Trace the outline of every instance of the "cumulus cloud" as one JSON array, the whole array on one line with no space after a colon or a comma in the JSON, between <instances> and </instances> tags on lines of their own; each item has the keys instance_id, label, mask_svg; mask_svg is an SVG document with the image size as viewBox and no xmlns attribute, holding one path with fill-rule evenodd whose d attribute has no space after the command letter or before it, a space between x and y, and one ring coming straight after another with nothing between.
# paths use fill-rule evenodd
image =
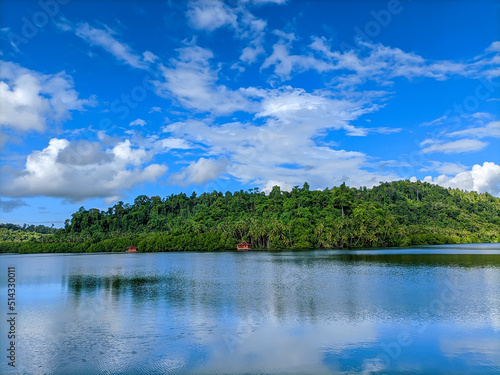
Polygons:
<instances>
[{"instance_id":1,"label":"cumulus cloud","mask_svg":"<svg viewBox=\"0 0 500 375\"><path fill-rule=\"evenodd\" d=\"M498 197L500 194L500 166L492 162L484 162L482 166L478 164L474 165L471 170L467 171L461 172L454 176L443 175L433 178L430 176L425 177L424 181L427 182L437 184L444 187L456 188L469 191L475 191L481 193L487 192Z\"/></svg>"},{"instance_id":2,"label":"cumulus cloud","mask_svg":"<svg viewBox=\"0 0 500 375\"><path fill-rule=\"evenodd\" d=\"M217 178L222 174L226 172L229 163L225 158L213 159L201 158L195 162L191 162L188 166L178 173L173 175L171 179L183 185L195 184L198 185L204 184Z\"/></svg>"},{"instance_id":3,"label":"cumulus cloud","mask_svg":"<svg viewBox=\"0 0 500 375\"><path fill-rule=\"evenodd\" d=\"M45 130L47 124L52 122L65 120L71 117L70 110L84 110L85 105L93 105L93 100L79 99L78 94L75 90L72 78L63 72L56 74L46 75L22 67L16 63L0 61L0 126L8 127L21 131L35 130L40 132Z\"/></svg>"},{"instance_id":4,"label":"cumulus cloud","mask_svg":"<svg viewBox=\"0 0 500 375\"><path fill-rule=\"evenodd\" d=\"M2 168L2 174L7 177L0 182L0 193L9 197L41 196L60 197L73 201L79 201L94 197L121 197L122 192L147 181L153 182L160 178L166 173L167 169L166 165L152 164L147 165L151 157L150 153L143 148L134 148L129 140L122 141L114 146L104 150L96 143L82 141L73 143L65 139L52 138L47 147L40 151L34 151L28 156L23 171L6 167Z\"/></svg>"},{"instance_id":5,"label":"cumulus cloud","mask_svg":"<svg viewBox=\"0 0 500 375\"><path fill-rule=\"evenodd\" d=\"M68 143L57 153L56 162L60 164L69 165L80 165L80 166L112 162L114 157L112 153L105 152L100 144L95 142L91 142L84 140L80 140L74 142Z\"/></svg>"}]
</instances>

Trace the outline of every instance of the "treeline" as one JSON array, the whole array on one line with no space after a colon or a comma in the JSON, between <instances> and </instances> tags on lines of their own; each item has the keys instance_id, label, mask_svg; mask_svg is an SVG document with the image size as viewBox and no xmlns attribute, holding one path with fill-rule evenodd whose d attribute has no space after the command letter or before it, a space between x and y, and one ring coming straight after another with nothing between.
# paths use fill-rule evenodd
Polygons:
<instances>
[{"instance_id":1,"label":"treeline","mask_svg":"<svg viewBox=\"0 0 500 375\"><path fill-rule=\"evenodd\" d=\"M131 243L139 248L141 252L161 252L184 251L219 251L231 248L234 249L236 245L231 241L224 235L219 233L192 234L176 233L151 233L149 234L129 235L116 238L104 239L100 241L95 241L89 240L82 242L31 241L23 242L6 241L0 242L0 253L69 253L96 252L123 252Z\"/></svg>"},{"instance_id":2,"label":"treeline","mask_svg":"<svg viewBox=\"0 0 500 375\"><path fill-rule=\"evenodd\" d=\"M13 241L17 242L24 241L34 241L41 240L44 235L54 234L57 230L53 225L50 227L42 225L29 225L25 224L22 226L14 224L8 223L4 224L0 222L0 241Z\"/></svg>"},{"instance_id":3,"label":"treeline","mask_svg":"<svg viewBox=\"0 0 500 375\"><path fill-rule=\"evenodd\" d=\"M253 248L277 249L351 248L432 244L490 242L500 242L500 200L487 193L466 192L421 182L398 181L382 184L373 188L350 188L344 184L320 191L310 190L309 185L295 186L290 192L282 191L277 186L267 195L255 188L247 191L205 193L199 196L194 193L189 196L183 193L162 198L158 196L148 197L143 195L136 198L133 204L118 203L104 211L82 207L65 222L65 227L52 234L27 242L4 241L0 243L0 252L49 252L124 251L126 246L135 245L140 251L233 250L238 242L245 240L251 243Z\"/></svg>"},{"instance_id":4,"label":"treeline","mask_svg":"<svg viewBox=\"0 0 500 375\"><path fill-rule=\"evenodd\" d=\"M30 225L26 224L26 223L22 226L16 224L8 223L0 223L0 229L10 230L15 231L19 231L29 233L50 234L54 234L57 230L58 229L54 227L54 224L50 227L43 225Z\"/></svg>"}]
</instances>

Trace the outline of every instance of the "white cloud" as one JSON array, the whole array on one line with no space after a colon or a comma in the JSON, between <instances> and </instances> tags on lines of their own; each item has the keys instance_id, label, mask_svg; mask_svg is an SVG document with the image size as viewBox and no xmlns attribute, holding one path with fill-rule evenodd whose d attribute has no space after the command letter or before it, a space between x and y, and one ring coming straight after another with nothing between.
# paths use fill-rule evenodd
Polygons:
<instances>
[{"instance_id":1,"label":"white cloud","mask_svg":"<svg viewBox=\"0 0 500 375\"><path fill-rule=\"evenodd\" d=\"M224 26L231 26L236 28L237 24L237 15L235 11L221 1L215 0L204 0L190 3L187 15L189 21L193 27L197 29L211 31Z\"/></svg>"},{"instance_id":2,"label":"white cloud","mask_svg":"<svg viewBox=\"0 0 500 375\"><path fill-rule=\"evenodd\" d=\"M255 45L254 45L247 47L244 48L241 54L240 59L242 61L249 64L255 62L259 56L265 52L264 48L259 44Z\"/></svg>"},{"instance_id":3,"label":"white cloud","mask_svg":"<svg viewBox=\"0 0 500 375\"><path fill-rule=\"evenodd\" d=\"M23 131L33 130L44 131L48 123L65 120L71 118L70 110L83 110L85 105L93 104L92 100L79 99L78 94L74 89L73 79L63 72L51 75L42 74L22 67L16 63L0 61L0 125Z\"/></svg>"},{"instance_id":4,"label":"white cloud","mask_svg":"<svg viewBox=\"0 0 500 375\"><path fill-rule=\"evenodd\" d=\"M395 77L404 77L411 79L417 77L426 77L438 80L444 80L454 76L461 76L473 78L493 78L499 75L500 56L495 47L491 47L486 51L497 53L494 57L482 56L467 62L457 62L445 60L437 61L430 61L414 53L382 45L360 41L361 51L348 50L343 52L333 50L328 46L325 38L313 37L310 46L311 53L304 55L293 55L289 53L290 44L282 41L274 45L272 55L267 58L261 69L265 69L274 66L274 73L284 79L288 79L294 73L309 70L314 70L320 73L331 71L343 72L334 78L342 85L349 86L361 84L368 80L374 80L382 84L390 84Z\"/></svg>"},{"instance_id":5,"label":"white cloud","mask_svg":"<svg viewBox=\"0 0 500 375\"><path fill-rule=\"evenodd\" d=\"M304 71L313 69L320 73L335 69L335 67L325 61L319 60L311 56L297 55L290 55L288 48L285 44L281 43L273 45L273 52L264 62L261 67L261 69L265 69L274 66L274 73L284 78L289 78L293 70L294 71Z\"/></svg>"},{"instance_id":6,"label":"white cloud","mask_svg":"<svg viewBox=\"0 0 500 375\"><path fill-rule=\"evenodd\" d=\"M475 127L448 133L447 136L452 137L462 137L462 136L478 138L480 139L490 137L496 138L500 138L500 121L493 121L481 127Z\"/></svg>"},{"instance_id":7,"label":"white cloud","mask_svg":"<svg viewBox=\"0 0 500 375\"><path fill-rule=\"evenodd\" d=\"M326 93L309 94L303 90L288 87L275 90L249 90L248 94L260 99L260 111L256 113L255 120L262 124L236 122L217 125L204 121L190 121L174 123L165 127L164 131L182 139L202 145L206 148L206 155L225 157L231 163L227 167L227 174L244 183L251 183L266 188L273 183L283 186L301 185L305 181L309 182L313 188L322 188L347 181L354 186L372 186L380 182L397 179L396 175L368 171L369 165L368 156L361 152L338 150L320 145L314 140L325 132L335 130L346 131L350 134L358 130L366 135L371 129L366 131L348 124L363 114L373 110L372 104L366 102L367 98L335 99L328 97ZM386 128L381 132L389 132Z\"/></svg>"},{"instance_id":8,"label":"white cloud","mask_svg":"<svg viewBox=\"0 0 500 375\"><path fill-rule=\"evenodd\" d=\"M482 76L488 79L492 79L500 76L500 67L499 69L500 61L500 41L495 41L486 49L484 53L478 56L474 60L473 67L479 71Z\"/></svg>"},{"instance_id":9,"label":"white cloud","mask_svg":"<svg viewBox=\"0 0 500 375\"><path fill-rule=\"evenodd\" d=\"M449 118L445 115L431 121L425 122L420 125L423 126L432 126L439 125L443 124L444 121L448 119Z\"/></svg>"},{"instance_id":10,"label":"white cloud","mask_svg":"<svg viewBox=\"0 0 500 375\"><path fill-rule=\"evenodd\" d=\"M461 113L458 115L449 117L448 115L444 115L434 120L422 123L421 126L439 126L446 125L446 123L451 124L456 128L458 121L465 123L470 123L476 125L483 125L480 127L478 126L477 129L480 130L485 125L485 121L489 121L491 122L490 126L492 129L498 126L494 121L490 121L496 118L494 114L486 112L475 112L471 113ZM455 136L462 134L467 135L471 135L475 132L466 130L463 133L456 131L452 133L442 133L448 136L452 134ZM470 130L476 129L475 127Z\"/></svg>"},{"instance_id":11,"label":"white cloud","mask_svg":"<svg viewBox=\"0 0 500 375\"><path fill-rule=\"evenodd\" d=\"M145 51L144 53L143 51L143 58L144 62L151 63L152 63L158 60L160 58L154 54L153 53L149 51Z\"/></svg>"},{"instance_id":12,"label":"white cloud","mask_svg":"<svg viewBox=\"0 0 500 375\"><path fill-rule=\"evenodd\" d=\"M147 124L145 120L138 118L140 119L137 119L129 123L129 126L141 126L141 127L146 125Z\"/></svg>"},{"instance_id":13,"label":"white cloud","mask_svg":"<svg viewBox=\"0 0 500 375\"><path fill-rule=\"evenodd\" d=\"M270 179L263 184L261 190L267 194L269 194L273 188L273 187L278 186L279 186L281 191L291 191L293 187L292 185L285 182L276 180Z\"/></svg>"},{"instance_id":14,"label":"white cloud","mask_svg":"<svg viewBox=\"0 0 500 375\"><path fill-rule=\"evenodd\" d=\"M280 4L284 4L289 0L242 0L245 1L252 2L256 4L261 4L272 3L282 5Z\"/></svg>"},{"instance_id":15,"label":"white cloud","mask_svg":"<svg viewBox=\"0 0 500 375\"><path fill-rule=\"evenodd\" d=\"M251 5L252 1L243 1L236 3L238 6L230 6L229 3L218 0L198 0L190 3L187 13L187 17L192 27L199 30L203 30L211 32L222 27L230 27L234 32L236 38L249 41L248 45L242 51L240 58L241 61L248 64L254 63L260 55L264 54L263 42L265 37L264 31L267 23L263 20L256 17L246 8ZM280 1L271 1L275 3L283 3ZM260 1L261 4L269 1Z\"/></svg>"},{"instance_id":16,"label":"white cloud","mask_svg":"<svg viewBox=\"0 0 500 375\"><path fill-rule=\"evenodd\" d=\"M148 67L148 63L154 61L157 57L149 51L144 52L142 57L134 52L130 46L125 43L119 41L113 36L117 34L111 28L101 29L95 28L86 23L82 23L75 30L76 35L85 40L92 45L101 47L111 54L117 59L126 63L134 68L145 69Z\"/></svg>"},{"instance_id":17,"label":"white cloud","mask_svg":"<svg viewBox=\"0 0 500 375\"><path fill-rule=\"evenodd\" d=\"M163 68L164 81L155 83L159 94L177 99L182 106L216 115L225 115L241 110L255 115L253 120L215 123L193 120L171 124L165 127L165 131L188 145L197 144L206 151L207 158L194 162L176 177L185 183L207 179L194 177L205 162L225 158L228 162L223 172L244 183L253 183L267 189L273 182L285 187L309 181L313 187L322 187L346 181L355 186L364 185L368 186L398 178L395 174L373 171L373 159L361 152L344 150L337 146L327 147L321 143L321 138L339 130L351 136L366 136L373 133L388 134L399 132L401 128L381 127L363 128L352 124L363 115L381 108L378 99L388 94L381 91L360 93L352 90L307 92L289 87L266 89L251 87L233 90L219 83L219 70L223 68L209 63L214 56L210 50L191 45L178 50L179 56ZM291 48L295 36L274 32L280 38L261 66L262 70L272 68L280 78L289 78L296 72L311 70L323 73L336 71L335 82L345 85L360 84L370 79L385 85L397 77L426 77L441 80L454 76L478 77L481 71L473 62L429 61L418 55L378 44L363 43L364 51L332 51L323 39L315 38L306 54L293 54ZM236 7L220 2L197 2L190 5L190 16L194 27L209 31L222 27L234 28L236 37L244 38L246 34L261 35L256 30L264 30L265 23L253 28L243 25L244 12L240 6ZM424 153L436 152L453 153L481 150L489 144L475 139L463 139L453 142L439 142L428 140L422 143ZM243 62L251 63L257 61L262 44L251 44L244 49L240 58ZM448 164L435 167L444 173L459 172L463 166ZM213 23L209 25L207 19L212 19Z\"/></svg>"},{"instance_id":18,"label":"white cloud","mask_svg":"<svg viewBox=\"0 0 500 375\"><path fill-rule=\"evenodd\" d=\"M494 41L486 50L486 52L500 52L500 41Z\"/></svg>"},{"instance_id":19,"label":"white cloud","mask_svg":"<svg viewBox=\"0 0 500 375\"><path fill-rule=\"evenodd\" d=\"M171 138L162 139L158 141L158 143L162 148L169 149L189 149L193 147L183 139L171 137Z\"/></svg>"},{"instance_id":20,"label":"white cloud","mask_svg":"<svg viewBox=\"0 0 500 375\"><path fill-rule=\"evenodd\" d=\"M351 136L362 136L362 137L366 136L371 133L380 134L390 134L397 133L403 130L401 129L403 128L397 128L381 127L371 128L355 127L351 125L346 125L345 128L347 130L347 134Z\"/></svg>"},{"instance_id":21,"label":"white cloud","mask_svg":"<svg viewBox=\"0 0 500 375\"><path fill-rule=\"evenodd\" d=\"M55 24L60 30L65 31L71 31L73 30L73 26L71 24L65 17L61 16L58 23L56 20Z\"/></svg>"},{"instance_id":22,"label":"white cloud","mask_svg":"<svg viewBox=\"0 0 500 375\"><path fill-rule=\"evenodd\" d=\"M421 145L431 144L422 150L422 153L440 152L448 154L453 153L461 153L475 151L479 151L485 148L488 144L488 143L473 139L464 139L445 143L437 143L431 140L424 141Z\"/></svg>"},{"instance_id":23,"label":"white cloud","mask_svg":"<svg viewBox=\"0 0 500 375\"><path fill-rule=\"evenodd\" d=\"M457 174L463 172L467 169L467 167L459 163L442 162L436 161L431 161L431 166L424 168L421 169L421 171L438 171L439 173L446 174Z\"/></svg>"},{"instance_id":24,"label":"white cloud","mask_svg":"<svg viewBox=\"0 0 500 375\"><path fill-rule=\"evenodd\" d=\"M446 115L422 125L436 125L443 126L443 130L439 134L441 140L427 139L420 143L423 153L442 152L447 154L480 151L487 147L490 144L481 140L485 138L500 138L500 121L494 120L495 116L493 114L484 112L475 112L477 113L460 114L460 121L476 125L464 129L448 132L443 123L448 119ZM456 141L446 141L446 138L463 138ZM433 162L435 167L438 167L437 162ZM443 173L453 173L447 172L443 171Z\"/></svg>"},{"instance_id":25,"label":"white cloud","mask_svg":"<svg viewBox=\"0 0 500 375\"><path fill-rule=\"evenodd\" d=\"M129 140L123 141L110 148L103 150L101 146L95 143L87 142L80 142L72 143L65 139L52 138L47 147L40 151L35 151L28 156L25 167L22 171L3 168L3 175L9 177L0 181L0 192L4 195L10 197L40 196L59 197L74 201L79 201L93 197L111 197L115 198L121 196L122 192L147 181L153 182L160 178L166 173L167 169L166 165L152 164L147 165L152 154L143 148L133 148Z\"/></svg>"},{"instance_id":26,"label":"white cloud","mask_svg":"<svg viewBox=\"0 0 500 375\"><path fill-rule=\"evenodd\" d=\"M457 74L466 75L466 65L447 61L440 61L435 63L426 61L424 58L414 53L405 52L398 48L393 48L385 46L381 44L374 44L362 42L362 45L370 51L368 57L360 57L352 51L345 52L337 57L338 65L341 68L354 71L364 78L373 79L381 81L385 79L392 79L396 77L404 77L408 78L421 77L428 77L440 80L444 79L451 75Z\"/></svg>"},{"instance_id":27,"label":"white cloud","mask_svg":"<svg viewBox=\"0 0 500 375\"><path fill-rule=\"evenodd\" d=\"M171 67L166 67L162 65L160 68L166 81L155 81L157 95L163 96L174 97L184 106L201 111L207 111L219 114L225 114L234 112L240 110L248 110L251 105L245 96L238 90L234 91L223 85L216 85L218 79L217 72L211 68L209 60L213 58L212 51L196 46L188 46L178 50L180 58L171 60Z\"/></svg>"},{"instance_id":28,"label":"white cloud","mask_svg":"<svg viewBox=\"0 0 500 375\"><path fill-rule=\"evenodd\" d=\"M176 181L183 185L195 184L198 185L205 184L206 182L214 180L222 174L226 172L229 163L225 158L213 159L201 158L195 162L191 162L188 167L185 168L180 172L172 176L172 180Z\"/></svg>"},{"instance_id":29,"label":"white cloud","mask_svg":"<svg viewBox=\"0 0 500 375\"><path fill-rule=\"evenodd\" d=\"M291 128L298 134L305 132L304 136L311 137L320 131L326 129L344 129L349 135L364 136L371 132L389 133L401 131L400 129L380 128L368 128L355 127L349 123L367 113L377 110L379 106L373 103L377 98L366 91L363 97L346 95L340 98L332 97L332 93L324 91L309 93L304 90L286 86L279 89L262 91L258 94L262 97L260 111L256 114L256 118L268 117L277 120L277 124Z\"/></svg>"},{"instance_id":30,"label":"white cloud","mask_svg":"<svg viewBox=\"0 0 500 375\"><path fill-rule=\"evenodd\" d=\"M297 40L297 38L294 33L287 33L282 30L273 30L273 32L272 33L280 38L280 42L282 43L287 42L292 42Z\"/></svg>"},{"instance_id":31,"label":"white cloud","mask_svg":"<svg viewBox=\"0 0 500 375\"><path fill-rule=\"evenodd\" d=\"M495 117L493 114L485 112L476 112L469 115L471 116L469 117L480 120L487 119L485 120L492 119Z\"/></svg>"},{"instance_id":32,"label":"white cloud","mask_svg":"<svg viewBox=\"0 0 500 375\"><path fill-rule=\"evenodd\" d=\"M113 162L114 154L105 152L100 144L84 140L74 141L76 142L67 143L65 147L60 150L55 161L60 164L69 165L88 165Z\"/></svg>"},{"instance_id":33,"label":"white cloud","mask_svg":"<svg viewBox=\"0 0 500 375\"><path fill-rule=\"evenodd\" d=\"M110 151L114 156L119 165L123 166L130 165L139 166L146 162L150 157L146 149L142 147L138 149L134 149L131 147L131 143L128 139L123 142L118 143L117 145L113 147Z\"/></svg>"},{"instance_id":34,"label":"white cloud","mask_svg":"<svg viewBox=\"0 0 500 375\"><path fill-rule=\"evenodd\" d=\"M470 171L461 172L452 177L443 174L435 178L428 176L423 181L436 184L446 187L456 188L471 191L475 191L481 193L487 192L495 196L500 196L500 166L492 162L484 162L482 166L478 164L474 165Z\"/></svg>"},{"instance_id":35,"label":"white cloud","mask_svg":"<svg viewBox=\"0 0 500 375\"><path fill-rule=\"evenodd\" d=\"M259 45L263 36L263 32L267 24L265 21L256 17L248 10L248 6L253 3L248 1L235 2L236 6L231 6L229 2L218 0L198 0L190 3L187 13L187 17L192 27L199 30L213 31L222 27L229 27L234 31L236 38L252 40Z\"/></svg>"}]
</instances>

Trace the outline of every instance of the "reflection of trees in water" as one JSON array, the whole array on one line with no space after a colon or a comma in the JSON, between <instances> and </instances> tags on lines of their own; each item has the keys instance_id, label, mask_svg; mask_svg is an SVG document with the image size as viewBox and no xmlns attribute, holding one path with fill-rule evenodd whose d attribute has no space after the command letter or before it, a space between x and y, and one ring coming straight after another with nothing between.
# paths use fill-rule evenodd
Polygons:
<instances>
[{"instance_id":1,"label":"reflection of trees in water","mask_svg":"<svg viewBox=\"0 0 500 375\"><path fill-rule=\"evenodd\" d=\"M202 306L206 308L223 308L232 297L231 290L213 281L196 280L189 277L182 272L173 272L165 275L113 275L107 276L76 274L70 275L67 281L69 290L73 292L74 297L78 299L82 294L109 293L116 299L131 297L134 303L143 303L156 300L164 300L175 307Z\"/></svg>"},{"instance_id":2,"label":"reflection of trees in water","mask_svg":"<svg viewBox=\"0 0 500 375\"><path fill-rule=\"evenodd\" d=\"M324 261L355 262L363 262L368 264L372 263L377 264L385 263L386 265L407 267L416 266L432 266L465 267L496 267L500 266L500 254L433 254L429 253L415 254L351 254L348 253L344 254L329 255L324 257Z\"/></svg>"},{"instance_id":3,"label":"reflection of trees in water","mask_svg":"<svg viewBox=\"0 0 500 375\"><path fill-rule=\"evenodd\" d=\"M89 294L101 291L107 292L118 298L124 295L130 295L135 302L155 300L161 298L165 298L174 303L179 303L186 299L186 295L189 288L188 284L188 280L179 274L172 273L172 274L159 276L155 275L148 276L138 275L115 275L105 276L76 274L70 275L67 281L69 290L78 298L82 294Z\"/></svg>"},{"instance_id":4,"label":"reflection of trees in water","mask_svg":"<svg viewBox=\"0 0 500 375\"><path fill-rule=\"evenodd\" d=\"M362 321L375 314L385 314L389 316L411 314L417 303L426 303L428 297L417 293L412 300L406 300L405 293L409 291L390 284L396 280L404 285L405 274L417 278L421 269L469 267L489 267L498 268L500 264L500 255L490 254L396 254L322 253L308 254L303 252L287 255L283 254L264 259L243 256L224 266L201 267L192 274L180 269L166 274L93 275L73 274L67 280L67 286L77 300L81 295L99 293L109 294L117 299L130 298L135 305L155 301L163 301L183 311L197 310L207 316L228 315L237 315L245 317L274 317L280 320L297 319L308 320L344 318L353 321ZM377 278L379 266L387 269ZM398 303L390 302L396 297L401 299ZM414 288L413 281L404 288ZM427 276L423 275L421 280L426 281ZM413 268L414 272L407 272Z\"/></svg>"}]
</instances>

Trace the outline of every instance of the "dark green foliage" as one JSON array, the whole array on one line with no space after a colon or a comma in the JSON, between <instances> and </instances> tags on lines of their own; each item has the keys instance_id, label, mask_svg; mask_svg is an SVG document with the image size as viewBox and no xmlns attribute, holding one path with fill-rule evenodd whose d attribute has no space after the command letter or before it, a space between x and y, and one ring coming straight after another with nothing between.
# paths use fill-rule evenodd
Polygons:
<instances>
[{"instance_id":1,"label":"dark green foliage","mask_svg":"<svg viewBox=\"0 0 500 375\"><path fill-rule=\"evenodd\" d=\"M490 195L444 188L427 183L402 181L381 184L373 189L351 188L344 185L321 191L311 191L307 183L301 188L297 185L288 193L275 186L267 196L257 188L244 191L220 193L215 191L198 196L194 193L189 197L183 193L164 198L140 196L131 204L118 203L104 211L81 208L66 221L65 227L52 234L40 234L36 237L0 238L0 252L34 253L39 252L99 252L122 251L129 245L136 245L140 252L169 251L207 251L234 250L237 243L243 240L250 242L253 248L272 249L348 248L482 242L500 242L500 199ZM0 230L19 232L18 229L3 226Z\"/></svg>"}]
</instances>

